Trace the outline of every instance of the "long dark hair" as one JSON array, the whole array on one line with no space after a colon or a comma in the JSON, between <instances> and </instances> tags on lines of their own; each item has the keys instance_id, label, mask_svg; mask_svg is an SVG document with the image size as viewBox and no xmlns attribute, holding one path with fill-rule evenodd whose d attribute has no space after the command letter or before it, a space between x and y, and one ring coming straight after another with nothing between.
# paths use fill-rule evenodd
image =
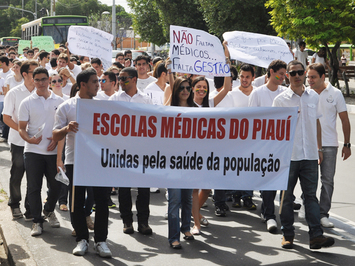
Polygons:
<instances>
[{"instance_id":1,"label":"long dark hair","mask_svg":"<svg viewBox=\"0 0 355 266\"><path fill-rule=\"evenodd\" d=\"M202 107L209 107L209 93L210 89L209 88L209 84L208 80L204 77L202 76L198 76L200 77L195 78L192 83L191 85L193 89L197 83L201 81L205 81L207 84L207 92L204 98L203 97Z\"/></svg>"},{"instance_id":2,"label":"long dark hair","mask_svg":"<svg viewBox=\"0 0 355 266\"><path fill-rule=\"evenodd\" d=\"M183 82L187 82L190 86L191 85L191 81L190 79L186 79L179 77L174 81L173 87L171 103L170 105L173 106L180 106L180 100L179 96L180 92L180 86ZM194 107L195 105L193 99L193 95L192 90L187 100L187 104L191 107Z\"/></svg>"}]
</instances>

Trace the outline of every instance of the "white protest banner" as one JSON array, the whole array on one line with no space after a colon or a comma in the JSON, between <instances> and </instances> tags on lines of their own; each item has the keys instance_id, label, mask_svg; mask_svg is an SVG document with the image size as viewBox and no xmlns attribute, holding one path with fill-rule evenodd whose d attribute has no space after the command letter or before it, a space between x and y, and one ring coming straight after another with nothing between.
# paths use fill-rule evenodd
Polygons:
<instances>
[{"instance_id":1,"label":"white protest banner","mask_svg":"<svg viewBox=\"0 0 355 266\"><path fill-rule=\"evenodd\" d=\"M111 66L112 48L111 43L113 39L113 35L90 26L70 26L68 33L68 43L70 52L77 55L86 56L93 58L99 58L102 62L105 70Z\"/></svg>"},{"instance_id":2,"label":"white protest banner","mask_svg":"<svg viewBox=\"0 0 355 266\"><path fill-rule=\"evenodd\" d=\"M205 75L206 77L221 76L230 76L230 71L229 66L225 63L226 61L222 44L220 40L215 36L211 35L204 31L185 27L170 25L170 48L169 55L172 62L171 66L173 72L187 73L201 75Z\"/></svg>"},{"instance_id":3,"label":"white protest banner","mask_svg":"<svg viewBox=\"0 0 355 266\"><path fill-rule=\"evenodd\" d=\"M294 59L285 41L279 37L247 32L239 31L235 31L231 32L227 32L223 34L224 40L228 42L228 47L230 54L231 58L242 62L251 64L267 68L273 60L279 59L287 63L288 63Z\"/></svg>"},{"instance_id":4,"label":"white protest banner","mask_svg":"<svg viewBox=\"0 0 355 266\"><path fill-rule=\"evenodd\" d=\"M54 50L54 41L52 37L53 36L32 36L31 38L32 44L32 48L37 47L40 49L38 50L42 50L42 49L48 52L52 52L50 51Z\"/></svg>"},{"instance_id":5,"label":"white protest banner","mask_svg":"<svg viewBox=\"0 0 355 266\"><path fill-rule=\"evenodd\" d=\"M297 107L289 108L265 107L249 108L187 108L141 104L126 102L104 101L79 99L77 106L77 121L80 126L75 138L75 150L74 185L121 187L152 187L257 190L286 190L295 129L297 119Z\"/></svg>"}]
</instances>

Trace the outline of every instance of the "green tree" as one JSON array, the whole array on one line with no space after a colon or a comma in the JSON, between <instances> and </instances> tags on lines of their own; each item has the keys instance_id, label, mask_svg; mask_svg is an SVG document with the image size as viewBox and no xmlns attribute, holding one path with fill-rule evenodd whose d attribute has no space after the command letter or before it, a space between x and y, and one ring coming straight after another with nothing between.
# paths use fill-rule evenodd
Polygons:
<instances>
[{"instance_id":1,"label":"green tree","mask_svg":"<svg viewBox=\"0 0 355 266\"><path fill-rule=\"evenodd\" d=\"M30 21L25 17L23 17L16 21L17 22L12 23L11 28L12 28L10 32L10 35L14 37L21 37L21 25L26 23Z\"/></svg>"},{"instance_id":2,"label":"green tree","mask_svg":"<svg viewBox=\"0 0 355 266\"><path fill-rule=\"evenodd\" d=\"M268 0L266 6L272 9L270 12L271 16L271 24L279 35L291 39L305 39L306 43L312 47L317 47L321 44L325 46L330 59L331 73L329 78L330 82L334 85L337 79L337 74L339 70L339 62L337 56L337 51L342 41L350 41L355 40L355 21L354 4L352 0L329 0L325 1L317 0L297 0L293 1L279 0ZM334 48L330 49L327 44L334 44Z\"/></svg>"},{"instance_id":3,"label":"green tree","mask_svg":"<svg viewBox=\"0 0 355 266\"><path fill-rule=\"evenodd\" d=\"M203 16L208 26L210 33L214 34L221 38L223 33L229 31L235 31L235 30L252 32L264 34L275 35L276 34L269 22L270 18L268 11L265 7L265 0L256 0L252 1L236 0L232 1L218 0L199 0L200 6L200 10L202 10Z\"/></svg>"}]
</instances>

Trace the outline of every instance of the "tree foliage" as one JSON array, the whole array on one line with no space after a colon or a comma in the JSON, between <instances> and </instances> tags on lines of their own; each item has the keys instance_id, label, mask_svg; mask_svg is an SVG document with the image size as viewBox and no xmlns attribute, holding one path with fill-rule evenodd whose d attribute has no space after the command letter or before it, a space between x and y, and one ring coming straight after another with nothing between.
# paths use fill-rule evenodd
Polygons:
<instances>
[{"instance_id":1,"label":"tree foliage","mask_svg":"<svg viewBox=\"0 0 355 266\"><path fill-rule=\"evenodd\" d=\"M252 1L236 0L232 1L218 0L199 0L200 6L200 10L202 10L203 16L208 26L209 32L219 37L221 37L224 32L238 30L272 35L276 34L269 22L270 18L268 11L265 7L265 0L256 0Z\"/></svg>"},{"instance_id":2,"label":"tree foliage","mask_svg":"<svg viewBox=\"0 0 355 266\"><path fill-rule=\"evenodd\" d=\"M329 0L325 1L317 0L296 0L292 1L280 0L268 0L266 6L272 9L270 12L271 16L271 24L279 35L291 39L304 39L309 46L317 47L321 44L326 47L330 60L330 64L332 71L330 78L330 82L334 84L336 80L339 67L339 62L337 56L337 51L342 41L353 41L355 38L355 21L354 4L352 0ZM334 44L334 48L330 49L327 44Z\"/></svg>"}]
</instances>

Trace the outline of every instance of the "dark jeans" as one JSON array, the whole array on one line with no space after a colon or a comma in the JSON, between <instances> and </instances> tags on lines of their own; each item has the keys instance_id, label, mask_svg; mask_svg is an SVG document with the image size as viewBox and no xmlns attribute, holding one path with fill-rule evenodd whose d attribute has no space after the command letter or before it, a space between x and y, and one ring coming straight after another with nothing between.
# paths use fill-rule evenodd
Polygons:
<instances>
[{"instance_id":1,"label":"dark jeans","mask_svg":"<svg viewBox=\"0 0 355 266\"><path fill-rule=\"evenodd\" d=\"M136 201L137 216L138 220L138 224L147 224L150 212L149 208L150 198L150 188L138 188L138 193ZM119 188L119 193L118 197L119 203L119 208L123 222L124 223L129 224L133 223L132 202L131 192L131 188Z\"/></svg>"},{"instance_id":2,"label":"dark jeans","mask_svg":"<svg viewBox=\"0 0 355 266\"><path fill-rule=\"evenodd\" d=\"M47 201L44 206L44 210L47 212L53 212L59 195L61 186L59 185L62 184L54 179L57 173L56 166L56 155L45 155L28 152L24 153L24 158L26 170L28 193L28 197L30 206L30 210L33 217L34 217L33 222L36 223L43 223L42 212L42 205L41 192L43 180L43 175L45 175L50 188L48 194Z\"/></svg>"},{"instance_id":3,"label":"dark jeans","mask_svg":"<svg viewBox=\"0 0 355 266\"><path fill-rule=\"evenodd\" d=\"M21 184L22 180L25 170L24 157L23 155L24 147L11 144L10 148L11 156L11 161L12 163L10 171L10 180L9 184L10 194L8 205L12 208L19 208L21 199L22 199L21 194ZM30 212L27 193L27 189L26 188L25 207L27 212Z\"/></svg>"},{"instance_id":4,"label":"dark jeans","mask_svg":"<svg viewBox=\"0 0 355 266\"><path fill-rule=\"evenodd\" d=\"M68 202L68 198L69 188L67 185L63 184L61 184L61 188L60 193L58 199L59 206L60 205L65 204L66 206Z\"/></svg>"},{"instance_id":5,"label":"dark jeans","mask_svg":"<svg viewBox=\"0 0 355 266\"><path fill-rule=\"evenodd\" d=\"M290 168L288 186L285 192L282 210L280 217L282 226L281 228L284 236L293 237L295 236L293 222L294 224L293 196L294 188L299 178L303 194L304 200L305 212L306 216L305 217L309 227L309 232L310 240L323 234L323 231L320 224L320 209L316 195L318 180L318 160L303 160L301 161L291 161Z\"/></svg>"},{"instance_id":6,"label":"dark jeans","mask_svg":"<svg viewBox=\"0 0 355 266\"><path fill-rule=\"evenodd\" d=\"M276 217L274 213L275 211L275 207L274 202L277 191L261 191L262 203L261 208L261 212L263 215L265 220L273 219L276 220Z\"/></svg>"},{"instance_id":7,"label":"dark jeans","mask_svg":"<svg viewBox=\"0 0 355 266\"><path fill-rule=\"evenodd\" d=\"M107 195L111 188L109 187L93 187L92 189L96 206L96 210L94 228L94 232L95 234L94 239L96 243L99 242L106 241L108 233L108 219L109 215L108 204L108 200ZM76 232L76 241L78 242L83 239L88 241L89 237L89 234L86 221L85 208L85 193L87 187L83 186L75 186L74 197L74 210L71 210L71 214L72 224ZM73 165L66 165L66 174L70 181L70 202L72 197L73 175ZM70 209L72 204L70 203Z\"/></svg>"},{"instance_id":8,"label":"dark jeans","mask_svg":"<svg viewBox=\"0 0 355 266\"><path fill-rule=\"evenodd\" d=\"M216 207L221 207L225 204L226 198L226 190L214 190L214 201L215 201L214 203Z\"/></svg>"}]
</instances>

